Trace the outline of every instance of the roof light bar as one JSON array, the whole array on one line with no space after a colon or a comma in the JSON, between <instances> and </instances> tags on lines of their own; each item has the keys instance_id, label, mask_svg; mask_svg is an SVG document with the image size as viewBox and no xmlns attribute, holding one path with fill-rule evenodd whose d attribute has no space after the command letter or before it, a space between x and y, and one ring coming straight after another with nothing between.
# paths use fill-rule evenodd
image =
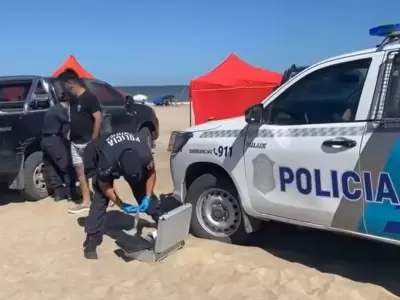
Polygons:
<instances>
[{"instance_id":1,"label":"roof light bar","mask_svg":"<svg viewBox=\"0 0 400 300\"><path fill-rule=\"evenodd\" d=\"M384 25L372 28L368 31L371 36L388 37L400 36L400 24L391 24L389 25Z\"/></svg>"}]
</instances>

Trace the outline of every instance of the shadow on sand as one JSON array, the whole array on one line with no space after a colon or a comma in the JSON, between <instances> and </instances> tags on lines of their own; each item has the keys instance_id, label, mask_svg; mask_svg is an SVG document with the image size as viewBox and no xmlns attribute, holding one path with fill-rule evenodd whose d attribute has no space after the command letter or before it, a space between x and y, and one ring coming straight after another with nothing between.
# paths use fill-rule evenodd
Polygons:
<instances>
[{"instance_id":1,"label":"shadow on sand","mask_svg":"<svg viewBox=\"0 0 400 300\"><path fill-rule=\"evenodd\" d=\"M321 272L335 274L358 282L369 283L381 286L397 296L400 296L400 286L399 282L400 270L399 248L395 246L358 238L324 231L298 227L275 222L268 222L258 232L253 234L250 239L250 245L259 247L275 256L291 262L299 263L318 270Z\"/></svg>"},{"instance_id":2,"label":"shadow on sand","mask_svg":"<svg viewBox=\"0 0 400 300\"><path fill-rule=\"evenodd\" d=\"M116 241L123 241L132 237L124 231L128 231L132 229L134 225L134 216L126 214L121 211L117 210L107 211L106 230L105 234L107 235ZM168 194L161 194L160 196L161 210L165 212L172 210L181 205L172 195ZM154 228L156 223L150 222L144 219L140 219L138 223L138 234L142 233L143 228ZM85 223L86 217L80 217L77 221L80 226L83 227Z\"/></svg>"},{"instance_id":3,"label":"shadow on sand","mask_svg":"<svg viewBox=\"0 0 400 300\"><path fill-rule=\"evenodd\" d=\"M22 191L16 190L11 190L5 185L1 185L0 183L0 206L9 205L7 204L14 203L35 202L36 202L35 200L31 200L25 199L25 198ZM76 194L77 199L73 200L69 200L67 201L79 203L81 202L81 192L79 187L77 187L75 192ZM93 199L93 193L91 190L91 196ZM66 201L68 200L64 199L60 201ZM41 201L42 200L37 200L37 201Z\"/></svg>"},{"instance_id":4,"label":"shadow on sand","mask_svg":"<svg viewBox=\"0 0 400 300\"><path fill-rule=\"evenodd\" d=\"M9 205L7 204L14 203L22 203L26 201L27 201L24 197L21 191L15 190L10 190L7 185L1 184L0 185L0 195L1 193L0 200L0 206Z\"/></svg>"},{"instance_id":5,"label":"shadow on sand","mask_svg":"<svg viewBox=\"0 0 400 300\"><path fill-rule=\"evenodd\" d=\"M267 223L257 232L251 235L248 245L260 248L275 256L291 262L299 263L322 272L334 274L359 282L375 284L384 288L397 296L400 296L400 270L399 247L353 237L319 230L308 229L271 221ZM116 241L131 237L123 231L132 229L134 220L132 216L119 211L108 211L107 216L107 230L106 234ZM169 211L180 205L171 195L160 195L163 211ZM141 219L138 226L139 232L144 227L154 227L154 223ZM78 218L79 225L84 226L85 218ZM116 255L123 257L116 249Z\"/></svg>"}]
</instances>

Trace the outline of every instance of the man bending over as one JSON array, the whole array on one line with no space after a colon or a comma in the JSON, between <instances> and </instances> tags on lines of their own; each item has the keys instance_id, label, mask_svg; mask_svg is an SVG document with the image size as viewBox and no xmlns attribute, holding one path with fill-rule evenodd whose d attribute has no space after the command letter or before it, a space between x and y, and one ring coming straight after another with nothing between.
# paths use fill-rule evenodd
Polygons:
<instances>
[{"instance_id":1,"label":"man bending over","mask_svg":"<svg viewBox=\"0 0 400 300\"><path fill-rule=\"evenodd\" d=\"M152 196L156 180L156 173L152 153L146 139L141 139L138 135L127 132L118 132L101 138L96 148L93 144L89 144L85 151L84 157L85 171L93 176L93 184L94 196L86 222L85 229L87 236L84 245L84 256L89 259L97 259L97 247L101 244L105 226L106 211L110 200L124 211L130 213L135 206L121 201L114 188L114 180L123 177L129 185L135 198L139 205L140 211L147 212L156 222L160 213L160 206L157 198Z\"/></svg>"}]
</instances>

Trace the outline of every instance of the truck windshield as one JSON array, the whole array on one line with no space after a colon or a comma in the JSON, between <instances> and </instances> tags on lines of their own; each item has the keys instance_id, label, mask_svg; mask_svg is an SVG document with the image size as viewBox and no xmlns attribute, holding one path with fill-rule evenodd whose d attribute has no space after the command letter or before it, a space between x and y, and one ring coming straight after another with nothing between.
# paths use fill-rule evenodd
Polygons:
<instances>
[{"instance_id":1,"label":"truck windshield","mask_svg":"<svg viewBox=\"0 0 400 300\"><path fill-rule=\"evenodd\" d=\"M124 106L125 102L124 96L117 90L110 85L104 82L95 80L87 79L83 79L83 82L88 89L96 96L101 106ZM71 96L65 89L58 79L51 79L58 99L59 98L66 95Z\"/></svg>"},{"instance_id":2,"label":"truck windshield","mask_svg":"<svg viewBox=\"0 0 400 300\"><path fill-rule=\"evenodd\" d=\"M0 83L0 102L24 102L27 96L29 91L32 84L32 83L31 79L27 81L21 81L17 82L15 81L9 82L5 81Z\"/></svg>"},{"instance_id":3,"label":"truck windshield","mask_svg":"<svg viewBox=\"0 0 400 300\"><path fill-rule=\"evenodd\" d=\"M102 106L123 106L125 102L124 96L117 90L115 88L108 84L104 82L93 80L91 80L85 79L85 83L91 92L96 95L96 96L98 100Z\"/></svg>"}]
</instances>

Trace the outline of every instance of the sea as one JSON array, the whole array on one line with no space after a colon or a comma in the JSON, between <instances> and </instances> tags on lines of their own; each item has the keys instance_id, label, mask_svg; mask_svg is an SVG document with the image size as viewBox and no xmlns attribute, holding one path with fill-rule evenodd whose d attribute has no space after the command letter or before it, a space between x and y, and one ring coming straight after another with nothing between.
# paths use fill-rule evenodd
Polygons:
<instances>
[{"instance_id":1,"label":"sea","mask_svg":"<svg viewBox=\"0 0 400 300\"><path fill-rule=\"evenodd\" d=\"M171 85L169 86L116 86L116 88L128 94L133 95L142 94L148 96L148 102L152 102L153 99L164 96L169 95L174 95L174 99L178 102L189 102L190 98L189 97L189 92L188 86L182 85Z\"/></svg>"}]
</instances>

